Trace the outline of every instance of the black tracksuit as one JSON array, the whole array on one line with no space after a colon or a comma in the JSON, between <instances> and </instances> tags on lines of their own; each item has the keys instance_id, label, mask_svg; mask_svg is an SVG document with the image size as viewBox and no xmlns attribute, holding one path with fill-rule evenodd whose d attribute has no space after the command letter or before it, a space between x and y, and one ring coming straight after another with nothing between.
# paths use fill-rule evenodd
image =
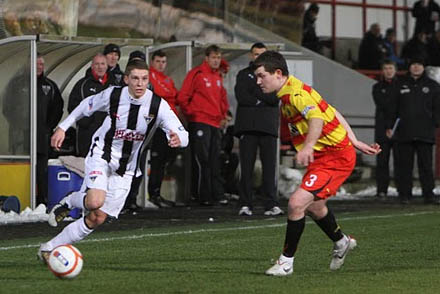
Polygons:
<instances>
[{"instance_id":1,"label":"black tracksuit","mask_svg":"<svg viewBox=\"0 0 440 294\"><path fill-rule=\"evenodd\" d=\"M414 5L412 9L412 15L416 20L414 32L414 36L420 32L426 32L427 34L431 34L435 33L435 24L436 22L431 19L432 14L435 13L440 14L440 7L434 0L430 0L427 7L423 7L422 2L423 0L417 1Z\"/></svg>"},{"instance_id":2,"label":"black tracksuit","mask_svg":"<svg viewBox=\"0 0 440 294\"><path fill-rule=\"evenodd\" d=\"M253 189L253 173L258 147L260 151L260 158L262 162L263 176L263 192L266 199L264 206L266 210L278 205L277 192L276 172L277 164L277 139L279 130L279 100L275 93L265 95L256 83L256 77L250 66L240 71L237 75L235 89L235 95L238 103L234 128L234 133L239 139L239 148L241 172L240 185L240 205L252 208Z\"/></svg>"},{"instance_id":3,"label":"black tracksuit","mask_svg":"<svg viewBox=\"0 0 440 294\"><path fill-rule=\"evenodd\" d=\"M41 203L47 204L48 184L48 158L50 141L50 137L54 128L56 127L62 116L64 103L60 91L55 83L51 80L43 75L42 75L37 78L37 178L37 205Z\"/></svg>"},{"instance_id":4,"label":"black tracksuit","mask_svg":"<svg viewBox=\"0 0 440 294\"><path fill-rule=\"evenodd\" d=\"M111 69L110 68L106 71L109 75L109 79L110 79L112 84L118 86L125 86L124 78L124 74L121 70L118 63L116 66Z\"/></svg>"},{"instance_id":5,"label":"black tracksuit","mask_svg":"<svg viewBox=\"0 0 440 294\"><path fill-rule=\"evenodd\" d=\"M68 111L70 113L80 104L82 100L91 95L94 95L114 84L113 81L109 74L107 81L104 85L94 78L90 69L86 72L86 76L81 79L76 83L69 96ZM85 157L89 150L92 141L92 137L95 132L101 125L107 114L104 112L96 112L91 116L80 119L77 123L77 138L78 156Z\"/></svg>"},{"instance_id":6,"label":"black tracksuit","mask_svg":"<svg viewBox=\"0 0 440 294\"><path fill-rule=\"evenodd\" d=\"M399 195L404 199L411 197L412 183L412 175L414 160L414 155L416 152L419 171L419 177L422 187L423 195L427 201L433 197L434 182L432 150L435 142L435 129L439 126L440 120L440 86L433 80L424 74L419 79L415 79L408 75L401 79L392 104L391 120L387 124L390 129L395 120L399 117L400 121L396 130L395 138L397 141L397 147L399 162L399 169L397 176L399 191Z\"/></svg>"},{"instance_id":7,"label":"black tracksuit","mask_svg":"<svg viewBox=\"0 0 440 294\"><path fill-rule=\"evenodd\" d=\"M394 140L390 140L386 135L386 123L391 114L390 112L391 102L392 98L398 87L398 81L396 77L391 80L382 80L373 85L372 93L374 102L376 107L375 114L375 142L380 144L382 151L376 156L376 177L377 193L387 193L390 180L389 169L389 161L391 152L393 149L394 172L398 171L397 164L397 158L396 153L394 150Z\"/></svg>"}]
</instances>

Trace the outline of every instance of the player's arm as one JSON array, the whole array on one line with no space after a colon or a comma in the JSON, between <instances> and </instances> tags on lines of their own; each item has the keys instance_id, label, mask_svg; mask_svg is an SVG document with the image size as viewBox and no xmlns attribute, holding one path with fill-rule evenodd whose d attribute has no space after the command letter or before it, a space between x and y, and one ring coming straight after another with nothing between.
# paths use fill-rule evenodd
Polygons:
<instances>
[{"instance_id":1,"label":"player's arm","mask_svg":"<svg viewBox=\"0 0 440 294\"><path fill-rule=\"evenodd\" d=\"M373 155L379 153L381 150L379 144L376 143L369 145L363 142L358 140L355 135L350 126L343 116L335 109L335 112L336 116L347 132L348 136L349 139L355 148L366 154Z\"/></svg>"},{"instance_id":2,"label":"player's arm","mask_svg":"<svg viewBox=\"0 0 440 294\"><path fill-rule=\"evenodd\" d=\"M166 101L163 99L160 105L158 114L159 126L166 134L168 139L168 145L173 148L180 147L186 147L189 141L188 137L188 133L185 129L180 121L174 112Z\"/></svg>"},{"instance_id":3,"label":"player's arm","mask_svg":"<svg viewBox=\"0 0 440 294\"><path fill-rule=\"evenodd\" d=\"M95 95L90 96L83 100L70 114L66 119L59 124L55 132L51 138L51 146L57 150L61 147L65 137L65 131L77 121L83 117L92 115L95 111L107 111L109 106L109 100L113 87L110 91L106 90L102 91Z\"/></svg>"},{"instance_id":4,"label":"player's arm","mask_svg":"<svg viewBox=\"0 0 440 294\"><path fill-rule=\"evenodd\" d=\"M314 161L313 153L314 151L313 147L321 136L323 126L324 122L321 118L310 118L308 121L308 132L306 138L304 142L304 147L297 153L296 158L297 163L306 166L310 163Z\"/></svg>"}]
</instances>

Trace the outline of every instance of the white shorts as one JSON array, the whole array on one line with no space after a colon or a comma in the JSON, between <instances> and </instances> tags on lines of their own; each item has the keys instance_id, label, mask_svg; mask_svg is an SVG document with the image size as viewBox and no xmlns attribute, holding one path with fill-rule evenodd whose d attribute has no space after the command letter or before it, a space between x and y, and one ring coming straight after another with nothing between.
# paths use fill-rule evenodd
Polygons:
<instances>
[{"instance_id":1,"label":"white shorts","mask_svg":"<svg viewBox=\"0 0 440 294\"><path fill-rule=\"evenodd\" d=\"M80 191L85 192L89 189L97 189L105 191L106 195L104 203L100 210L113 217L117 218L125 203L127 197L130 190L132 179L132 175L125 175L122 177L111 170L107 162L100 158L96 158L86 157L85 164L85 177Z\"/></svg>"}]
</instances>

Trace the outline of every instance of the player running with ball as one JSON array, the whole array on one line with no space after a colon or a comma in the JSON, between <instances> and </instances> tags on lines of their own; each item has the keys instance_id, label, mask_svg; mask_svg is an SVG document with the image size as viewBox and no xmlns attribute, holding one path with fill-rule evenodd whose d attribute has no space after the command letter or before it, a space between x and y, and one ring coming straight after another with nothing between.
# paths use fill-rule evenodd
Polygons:
<instances>
[{"instance_id":1,"label":"player running with ball","mask_svg":"<svg viewBox=\"0 0 440 294\"><path fill-rule=\"evenodd\" d=\"M152 136L155 128L159 127L167 134L169 147L185 147L188 143L188 134L166 101L155 95L147 88L149 82L148 67L144 61L133 61L128 63L125 73L124 80L128 86L122 88L118 87L111 87L97 94L84 99L59 126L51 139L51 145L56 148L60 147L65 137L65 131L82 117L89 116L96 111L107 111L107 116L99 129L94 133L92 143L88 154L85 160L85 178L80 191L72 193L62 199L60 203L54 206L49 216L49 225L56 226L74 208L79 208L87 210L88 214L65 227L60 233L48 242L41 244L38 254L39 258L45 261L51 251L59 245L75 243L83 239L106 220L107 216L118 217L129 191L133 176L140 173L138 158L142 147L148 143Z\"/></svg>"},{"instance_id":2,"label":"player running with ball","mask_svg":"<svg viewBox=\"0 0 440 294\"><path fill-rule=\"evenodd\" d=\"M366 154L375 155L381 151L379 144L368 145L358 140L348 124L341 114L324 100L315 90L289 74L286 62L282 55L273 51L267 51L259 56L255 62L255 73L257 77L257 83L265 93L276 92L282 103L282 113L288 122L291 131L292 141L297 151L296 162L307 167L301 184L289 199L286 235L282 253L276 263L266 271L266 275L283 276L293 274L294 255L305 226L305 214L310 215L317 224L334 243L334 247L330 266L330 270L336 270L341 267L348 252L356 246L356 240L344 234L338 225L332 212L327 208L326 203L329 197L336 194L338 188L352 172L355 166L356 158L355 148Z\"/></svg>"}]
</instances>

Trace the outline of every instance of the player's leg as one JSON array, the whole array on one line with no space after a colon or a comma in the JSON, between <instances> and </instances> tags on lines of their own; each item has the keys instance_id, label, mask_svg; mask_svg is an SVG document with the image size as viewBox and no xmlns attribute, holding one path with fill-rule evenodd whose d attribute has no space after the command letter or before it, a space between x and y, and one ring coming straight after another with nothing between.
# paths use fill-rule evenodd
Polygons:
<instances>
[{"instance_id":1,"label":"player's leg","mask_svg":"<svg viewBox=\"0 0 440 294\"><path fill-rule=\"evenodd\" d=\"M100 208L95 206L97 201L100 201L102 206L105 196L105 192L107 191L108 179L110 175L110 169L107 162L100 158L87 157L85 161L85 176L80 191L72 192L65 196L59 203L54 206L49 214L48 222L50 226L56 227L69 213L72 208L79 208L83 210L94 210ZM92 192L95 190L100 190L104 192L102 193L98 191ZM88 205L86 202L86 197L88 202L91 202Z\"/></svg>"},{"instance_id":2,"label":"player's leg","mask_svg":"<svg viewBox=\"0 0 440 294\"><path fill-rule=\"evenodd\" d=\"M48 242L41 244L40 248L38 252L38 257L44 261L51 251L58 246L66 244L73 244L83 239L91 233L94 229L105 221L107 214L99 209L103 206L106 196L106 192L98 189L89 189L84 202L86 207L90 212L88 215L77 220L67 226L56 236Z\"/></svg>"},{"instance_id":3,"label":"player's leg","mask_svg":"<svg viewBox=\"0 0 440 294\"><path fill-rule=\"evenodd\" d=\"M307 191L302 188L298 188L289 199L288 208L288 216L285 240L282 254L275 264L266 271L266 275L283 276L289 275L293 273L293 267L294 255L297 249L299 241L303 232L305 225L305 212L308 206L313 203L314 198L313 194Z\"/></svg>"},{"instance_id":4,"label":"player's leg","mask_svg":"<svg viewBox=\"0 0 440 294\"><path fill-rule=\"evenodd\" d=\"M331 210L328 209L326 205L327 199L321 199L316 201L308 207L308 212L310 215L321 229L334 243L332 258L330 265L330 270L336 270L341 268L349 251L355 248L357 244L355 239L343 233L339 225L338 225L335 217Z\"/></svg>"},{"instance_id":5,"label":"player's leg","mask_svg":"<svg viewBox=\"0 0 440 294\"><path fill-rule=\"evenodd\" d=\"M321 157L312 164L316 165L304 176L310 178L310 182L302 182L305 187L312 189L316 201L308 207L307 211L312 217L318 225L330 239L334 242L333 257L330 266L331 271L338 269L343 265L345 258L349 251L356 246L356 240L343 234L332 212L326 206L327 199L336 193L339 188L349 176L352 172L354 168L356 160L356 155L353 147L349 146L348 148L341 150L334 151ZM312 176L315 181L311 183Z\"/></svg>"}]
</instances>

